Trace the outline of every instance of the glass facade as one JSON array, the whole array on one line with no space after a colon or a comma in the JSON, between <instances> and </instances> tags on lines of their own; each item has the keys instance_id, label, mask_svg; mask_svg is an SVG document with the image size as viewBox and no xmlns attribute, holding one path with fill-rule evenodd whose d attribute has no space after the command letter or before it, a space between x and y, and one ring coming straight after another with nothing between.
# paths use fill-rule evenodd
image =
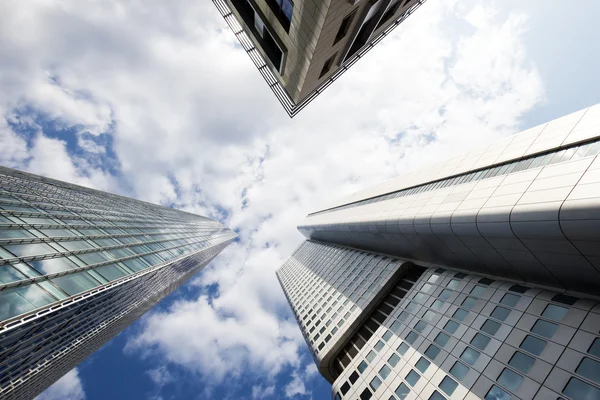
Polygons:
<instances>
[{"instance_id":1,"label":"glass facade","mask_svg":"<svg viewBox=\"0 0 600 400\"><path fill-rule=\"evenodd\" d=\"M235 238L235 234L217 222L200 216L0 167L0 397L32 398L75 366L196 273Z\"/></svg>"}]
</instances>

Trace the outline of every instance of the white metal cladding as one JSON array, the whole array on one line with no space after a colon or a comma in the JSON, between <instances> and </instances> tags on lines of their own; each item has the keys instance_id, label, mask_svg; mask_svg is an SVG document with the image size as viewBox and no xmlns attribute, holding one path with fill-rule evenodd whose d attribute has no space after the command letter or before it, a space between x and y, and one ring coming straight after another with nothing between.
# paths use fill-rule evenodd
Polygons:
<instances>
[{"instance_id":1,"label":"white metal cladding","mask_svg":"<svg viewBox=\"0 0 600 400\"><path fill-rule=\"evenodd\" d=\"M592 155L479 180L449 186L373 203L316 214L308 217L299 229L307 238L359 248L455 268L576 293L597 294L600 283L600 175L600 160L596 152ZM504 140L488 147L486 152L479 151L475 164L466 161L469 157L451 160L443 164L449 168L436 167L411 177L411 185L483 167L490 162L494 164L556 148L562 149L575 143L600 137L600 106L595 106Z\"/></svg>"},{"instance_id":2,"label":"white metal cladding","mask_svg":"<svg viewBox=\"0 0 600 400\"><path fill-rule=\"evenodd\" d=\"M58 181L0 167L0 398L29 399L34 397L104 344L197 272L234 239L236 235L215 221L199 216Z\"/></svg>"},{"instance_id":3,"label":"white metal cladding","mask_svg":"<svg viewBox=\"0 0 600 400\"><path fill-rule=\"evenodd\" d=\"M600 308L597 300L569 297L554 292L516 285L505 281L493 281L479 276L462 274L447 270L430 268L413 287L379 329L358 352L333 384L331 397L345 399L369 398L367 392L375 398L390 399L524 399L544 400L561 398L577 400L600 394L600 378L588 368L600 368L600 339L597 334L600 324Z\"/></svg>"},{"instance_id":4,"label":"white metal cladding","mask_svg":"<svg viewBox=\"0 0 600 400\"><path fill-rule=\"evenodd\" d=\"M428 182L463 173L490 165L496 164L526 156L598 137L600 137L600 103L593 106L521 132L464 154L445 161L373 186L335 200L328 204L315 210L315 212L339 206Z\"/></svg>"}]
</instances>

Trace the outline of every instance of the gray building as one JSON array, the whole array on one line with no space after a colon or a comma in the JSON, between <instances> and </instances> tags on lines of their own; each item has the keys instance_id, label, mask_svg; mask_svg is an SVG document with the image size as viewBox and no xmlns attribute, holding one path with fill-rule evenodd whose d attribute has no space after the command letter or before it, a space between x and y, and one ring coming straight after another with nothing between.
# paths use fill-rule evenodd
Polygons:
<instances>
[{"instance_id":1,"label":"gray building","mask_svg":"<svg viewBox=\"0 0 600 400\"><path fill-rule=\"evenodd\" d=\"M416 10L426 0L231 0L212 0L278 99L291 117L296 114Z\"/></svg>"},{"instance_id":2,"label":"gray building","mask_svg":"<svg viewBox=\"0 0 600 400\"><path fill-rule=\"evenodd\" d=\"M348 196L314 211L298 228L307 239L276 273L321 374L331 383L333 399L482 399L491 400L524 399L600 399L600 212L600 104L503 139L488 146Z\"/></svg>"},{"instance_id":3,"label":"gray building","mask_svg":"<svg viewBox=\"0 0 600 400\"><path fill-rule=\"evenodd\" d=\"M237 236L217 222L204 217L71 184L0 167L0 399L32 399L107 342L205 266Z\"/></svg>"}]
</instances>

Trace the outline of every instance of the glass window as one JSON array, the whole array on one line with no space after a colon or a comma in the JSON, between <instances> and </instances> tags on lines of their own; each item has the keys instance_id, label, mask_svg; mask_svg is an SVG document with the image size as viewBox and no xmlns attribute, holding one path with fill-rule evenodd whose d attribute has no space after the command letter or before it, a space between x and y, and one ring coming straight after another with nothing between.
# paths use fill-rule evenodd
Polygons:
<instances>
[{"instance_id":1,"label":"glass window","mask_svg":"<svg viewBox=\"0 0 600 400\"><path fill-rule=\"evenodd\" d=\"M588 353L597 357L600 358L600 339L598 338L596 338L588 350Z\"/></svg>"},{"instance_id":2,"label":"glass window","mask_svg":"<svg viewBox=\"0 0 600 400\"><path fill-rule=\"evenodd\" d=\"M534 358L527 355L518 351L516 351L510 360L508 364L513 367L526 374L527 374L535 362Z\"/></svg>"},{"instance_id":3,"label":"glass window","mask_svg":"<svg viewBox=\"0 0 600 400\"><path fill-rule=\"evenodd\" d=\"M412 344L413 344L418 337L418 334L413 331L411 331L406 337L405 339L407 343Z\"/></svg>"},{"instance_id":4,"label":"glass window","mask_svg":"<svg viewBox=\"0 0 600 400\"><path fill-rule=\"evenodd\" d=\"M87 271L77 273L56 278L50 280L54 283L68 294L73 295L90 289L95 287L99 285L99 282L87 273Z\"/></svg>"},{"instance_id":5,"label":"glass window","mask_svg":"<svg viewBox=\"0 0 600 400\"><path fill-rule=\"evenodd\" d=\"M28 244L4 245L4 248L12 253L17 257L21 257L51 254L57 253L57 250L45 243L32 243Z\"/></svg>"},{"instance_id":6,"label":"glass window","mask_svg":"<svg viewBox=\"0 0 600 400\"><path fill-rule=\"evenodd\" d=\"M442 347L443 347L446 345L449 340L450 337L446 334L442 332L440 332L433 341Z\"/></svg>"},{"instance_id":7,"label":"glass window","mask_svg":"<svg viewBox=\"0 0 600 400\"><path fill-rule=\"evenodd\" d=\"M576 378L571 378L562 392L573 399L588 399L593 400L600 399L600 390Z\"/></svg>"},{"instance_id":8,"label":"glass window","mask_svg":"<svg viewBox=\"0 0 600 400\"><path fill-rule=\"evenodd\" d=\"M29 261L29 264L37 271L41 274L51 274L74 269L79 267L68 258L64 257L60 258L56 258L43 260L33 261Z\"/></svg>"},{"instance_id":9,"label":"glass window","mask_svg":"<svg viewBox=\"0 0 600 400\"><path fill-rule=\"evenodd\" d=\"M383 343L380 339L375 345L374 347L378 352L382 350L384 346L384 341Z\"/></svg>"},{"instance_id":10,"label":"glass window","mask_svg":"<svg viewBox=\"0 0 600 400\"><path fill-rule=\"evenodd\" d=\"M449 283L448 281L447 287L451 289L455 289L459 286L461 281L457 279L452 279Z\"/></svg>"},{"instance_id":11,"label":"glass window","mask_svg":"<svg viewBox=\"0 0 600 400\"><path fill-rule=\"evenodd\" d=\"M445 324L444 330L445 330L450 333L455 333L459 326L459 324L454 321L450 320Z\"/></svg>"},{"instance_id":12,"label":"glass window","mask_svg":"<svg viewBox=\"0 0 600 400\"><path fill-rule=\"evenodd\" d=\"M596 361L586 357L584 357L580 364L577 368L576 373L600 385L600 363Z\"/></svg>"},{"instance_id":13,"label":"glass window","mask_svg":"<svg viewBox=\"0 0 600 400\"><path fill-rule=\"evenodd\" d=\"M26 276L24 275L18 270L9 264L4 265L0 265L0 283L6 284L7 283L18 281L26 279Z\"/></svg>"},{"instance_id":14,"label":"glass window","mask_svg":"<svg viewBox=\"0 0 600 400\"><path fill-rule=\"evenodd\" d=\"M383 336L383 340L387 342L392 336L392 333L390 331L386 331Z\"/></svg>"},{"instance_id":15,"label":"glass window","mask_svg":"<svg viewBox=\"0 0 600 400\"><path fill-rule=\"evenodd\" d=\"M491 312L491 317L503 321L505 321L509 314L510 314L511 310L500 306L498 306Z\"/></svg>"},{"instance_id":16,"label":"glass window","mask_svg":"<svg viewBox=\"0 0 600 400\"><path fill-rule=\"evenodd\" d=\"M368 362L372 362L376 356L376 353L373 351L371 351L367 354L366 358Z\"/></svg>"},{"instance_id":17,"label":"glass window","mask_svg":"<svg viewBox=\"0 0 600 400\"><path fill-rule=\"evenodd\" d=\"M511 400L511 396L503 390L499 388L500 387L494 385L487 394L484 400Z\"/></svg>"},{"instance_id":18,"label":"glass window","mask_svg":"<svg viewBox=\"0 0 600 400\"><path fill-rule=\"evenodd\" d=\"M432 304L431 308L432 308L439 311L443 307L445 303L444 302L439 300L435 300Z\"/></svg>"},{"instance_id":19,"label":"glass window","mask_svg":"<svg viewBox=\"0 0 600 400\"><path fill-rule=\"evenodd\" d=\"M56 300L49 294L43 290L36 284L32 284L23 287L19 287L12 289L8 289L0 292L0 320L4 321L8 319L22 314L51 303Z\"/></svg>"},{"instance_id":20,"label":"glass window","mask_svg":"<svg viewBox=\"0 0 600 400\"><path fill-rule=\"evenodd\" d=\"M410 392L410 388L404 383L401 383L398 387L395 392L396 396L401 400L403 400L407 397Z\"/></svg>"},{"instance_id":21,"label":"glass window","mask_svg":"<svg viewBox=\"0 0 600 400\"><path fill-rule=\"evenodd\" d=\"M450 374L460 381L461 381L465 378L468 373L470 369L470 368L461 363L457 361L450 370Z\"/></svg>"},{"instance_id":22,"label":"glass window","mask_svg":"<svg viewBox=\"0 0 600 400\"><path fill-rule=\"evenodd\" d=\"M128 274L124 270L115 264L110 264L108 265L94 268L100 275L109 281L113 281Z\"/></svg>"},{"instance_id":23,"label":"glass window","mask_svg":"<svg viewBox=\"0 0 600 400\"><path fill-rule=\"evenodd\" d=\"M453 394L458 385L454 380L447 376L446 376L439 385L439 388L444 392L450 396Z\"/></svg>"},{"instance_id":24,"label":"glass window","mask_svg":"<svg viewBox=\"0 0 600 400\"><path fill-rule=\"evenodd\" d=\"M112 259L109 255L104 252L95 252L93 253L81 254L77 255L78 258L84 261L86 265L90 265L94 264L101 263L112 260Z\"/></svg>"},{"instance_id":25,"label":"glass window","mask_svg":"<svg viewBox=\"0 0 600 400\"><path fill-rule=\"evenodd\" d=\"M380 374L381 378L385 380L389 375L391 371L391 369L386 365L384 365L379 371L379 376Z\"/></svg>"},{"instance_id":26,"label":"glass window","mask_svg":"<svg viewBox=\"0 0 600 400\"><path fill-rule=\"evenodd\" d=\"M423 316L423 320L430 322L433 322L435 318L436 314L432 311L428 310Z\"/></svg>"},{"instance_id":27,"label":"glass window","mask_svg":"<svg viewBox=\"0 0 600 400\"><path fill-rule=\"evenodd\" d=\"M358 369L359 370L361 374L362 373L367 369L368 365L365 361L363 361L359 364Z\"/></svg>"},{"instance_id":28,"label":"glass window","mask_svg":"<svg viewBox=\"0 0 600 400\"><path fill-rule=\"evenodd\" d=\"M0 238L3 239L23 238L27 238L35 236L27 230L23 229L0 229Z\"/></svg>"},{"instance_id":29,"label":"glass window","mask_svg":"<svg viewBox=\"0 0 600 400\"><path fill-rule=\"evenodd\" d=\"M579 298L563 294L557 294L551 299L552 301L562 303L568 305L574 305L579 299Z\"/></svg>"},{"instance_id":30,"label":"glass window","mask_svg":"<svg viewBox=\"0 0 600 400\"><path fill-rule=\"evenodd\" d=\"M425 322L421 321L419 321L414 327L415 330L421 333L427 326L427 324Z\"/></svg>"},{"instance_id":31,"label":"glass window","mask_svg":"<svg viewBox=\"0 0 600 400\"><path fill-rule=\"evenodd\" d=\"M513 392L516 392L520 386L523 380L523 377L509 369L505 368L496 381Z\"/></svg>"},{"instance_id":32,"label":"glass window","mask_svg":"<svg viewBox=\"0 0 600 400\"><path fill-rule=\"evenodd\" d=\"M444 289L440 294L438 297L443 300L448 300L451 296L453 292L447 289Z\"/></svg>"},{"instance_id":33,"label":"glass window","mask_svg":"<svg viewBox=\"0 0 600 400\"><path fill-rule=\"evenodd\" d=\"M470 365L474 365L478 358L479 358L480 354L479 352L469 347L467 347L463 352L460 357L461 359Z\"/></svg>"},{"instance_id":34,"label":"glass window","mask_svg":"<svg viewBox=\"0 0 600 400\"><path fill-rule=\"evenodd\" d=\"M477 301L477 299L472 297L467 297L463 300L462 305L462 306L469 309L473 309Z\"/></svg>"},{"instance_id":35,"label":"glass window","mask_svg":"<svg viewBox=\"0 0 600 400\"><path fill-rule=\"evenodd\" d=\"M503 297L500 302L501 303L510 307L515 307L519 300L520 300L521 296L512 294L510 293L506 293Z\"/></svg>"},{"instance_id":36,"label":"glass window","mask_svg":"<svg viewBox=\"0 0 600 400\"><path fill-rule=\"evenodd\" d=\"M405 343L401 343L397 348L397 350L400 355L404 355L406 353L409 348L409 346Z\"/></svg>"},{"instance_id":37,"label":"glass window","mask_svg":"<svg viewBox=\"0 0 600 400\"><path fill-rule=\"evenodd\" d=\"M489 343L491 339L488 337L477 332L471 341L471 344L481 350L485 349Z\"/></svg>"},{"instance_id":38,"label":"glass window","mask_svg":"<svg viewBox=\"0 0 600 400\"><path fill-rule=\"evenodd\" d=\"M546 318L551 319L558 322L562 321L567 314L569 310L568 308L559 306L552 304L548 304L543 313L542 312L542 316Z\"/></svg>"},{"instance_id":39,"label":"glass window","mask_svg":"<svg viewBox=\"0 0 600 400\"><path fill-rule=\"evenodd\" d=\"M481 328L481 331L488 333L488 334L493 335L498 331L501 325L501 324L495 321L489 319L484 322L484 323Z\"/></svg>"},{"instance_id":40,"label":"glass window","mask_svg":"<svg viewBox=\"0 0 600 400\"><path fill-rule=\"evenodd\" d=\"M340 391L343 393L341 394L346 394L350 389L351 386L350 385L348 382L346 382L341 386Z\"/></svg>"},{"instance_id":41,"label":"glass window","mask_svg":"<svg viewBox=\"0 0 600 400\"><path fill-rule=\"evenodd\" d=\"M486 287L477 285L475 286L474 286L470 293L478 297L482 297L485 293L487 289Z\"/></svg>"},{"instance_id":42,"label":"glass window","mask_svg":"<svg viewBox=\"0 0 600 400\"><path fill-rule=\"evenodd\" d=\"M539 356L544 349L547 342L532 336L528 335L523 341L520 346L520 348L533 354Z\"/></svg>"},{"instance_id":43,"label":"glass window","mask_svg":"<svg viewBox=\"0 0 600 400\"><path fill-rule=\"evenodd\" d=\"M393 367L395 367L398 363L400 361L400 357L396 354L392 354L392 356L388 359L388 363Z\"/></svg>"},{"instance_id":44,"label":"glass window","mask_svg":"<svg viewBox=\"0 0 600 400\"><path fill-rule=\"evenodd\" d=\"M434 391L432 395L430 396L428 400L446 400L444 396L441 395L438 391Z\"/></svg>"},{"instance_id":45,"label":"glass window","mask_svg":"<svg viewBox=\"0 0 600 400\"><path fill-rule=\"evenodd\" d=\"M468 316L469 312L462 309L457 309L454 314L453 317L461 321L465 321L463 320Z\"/></svg>"},{"instance_id":46,"label":"glass window","mask_svg":"<svg viewBox=\"0 0 600 400\"><path fill-rule=\"evenodd\" d=\"M530 331L539 335L547 338L551 338L557 330L558 326L557 324L552 323L542 320L537 320Z\"/></svg>"},{"instance_id":47,"label":"glass window","mask_svg":"<svg viewBox=\"0 0 600 400\"><path fill-rule=\"evenodd\" d=\"M412 370L406 375L405 380L409 385L413 386L417 383L420 378L420 376L416 371Z\"/></svg>"},{"instance_id":48,"label":"glass window","mask_svg":"<svg viewBox=\"0 0 600 400\"><path fill-rule=\"evenodd\" d=\"M131 269L136 272L146 268L150 266L147 263L141 259L137 258L133 259L129 259L121 262Z\"/></svg>"},{"instance_id":49,"label":"glass window","mask_svg":"<svg viewBox=\"0 0 600 400\"><path fill-rule=\"evenodd\" d=\"M370 387L375 391L380 387L382 382L381 381L376 375L371 381L370 383Z\"/></svg>"},{"instance_id":50,"label":"glass window","mask_svg":"<svg viewBox=\"0 0 600 400\"><path fill-rule=\"evenodd\" d=\"M427 369L429 367L430 363L428 360L423 357L421 357L417 363L416 362L415 367L422 373L424 373Z\"/></svg>"},{"instance_id":51,"label":"glass window","mask_svg":"<svg viewBox=\"0 0 600 400\"><path fill-rule=\"evenodd\" d=\"M434 345L430 345L424 354L427 355L430 359L434 360L440 352L441 351L438 347Z\"/></svg>"},{"instance_id":52,"label":"glass window","mask_svg":"<svg viewBox=\"0 0 600 400\"><path fill-rule=\"evenodd\" d=\"M359 374L355 371L350 375L349 380L351 384L353 384L358 380L359 376Z\"/></svg>"}]
</instances>

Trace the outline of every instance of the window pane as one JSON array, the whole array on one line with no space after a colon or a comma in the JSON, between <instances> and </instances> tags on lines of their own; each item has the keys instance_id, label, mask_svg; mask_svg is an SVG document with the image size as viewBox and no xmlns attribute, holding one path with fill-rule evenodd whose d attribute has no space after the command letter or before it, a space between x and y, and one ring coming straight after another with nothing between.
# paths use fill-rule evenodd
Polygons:
<instances>
[{"instance_id":1,"label":"window pane","mask_svg":"<svg viewBox=\"0 0 600 400\"><path fill-rule=\"evenodd\" d=\"M41 274L48 274L60 272L78 268L78 266L68 258L63 257L59 258L35 261L29 261L29 264L37 271Z\"/></svg>"},{"instance_id":2,"label":"window pane","mask_svg":"<svg viewBox=\"0 0 600 400\"><path fill-rule=\"evenodd\" d=\"M586 357L584 357L577 369L576 373L597 383L600 384L600 363L596 361Z\"/></svg>"},{"instance_id":3,"label":"window pane","mask_svg":"<svg viewBox=\"0 0 600 400\"><path fill-rule=\"evenodd\" d=\"M485 332L491 335L494 335L499 329L501 325L497 322L492 320L487 319L484 323L481 328L481 331Z\"/></svg>"},{"instance_id":4,"label":"window pane","mask_svg":"<svg viewBox=\"0 0 600 400\"><path fill-rule=\"evenodd\" d=\"M381 381L377 376L373 378L370 383L370 387L375 391L379 388L381 384Z\"/></svg>"},{"instance_id":5,"label":"window pane","mask_svg":"<svg viewBox=\"0 0 600 400\"><path fill-rule=\"evenodd\" d=\"M384 365L379 371L379 376L380 374L381 378L385 380L387 378L391 371L389 367L386 365Z\"/></svg>"},{"instance_id":6,"label":"window pane","mask_svg":"<svg viewBox=\"0 0 600 400\"><path fill-rule=\"evenodd\" d=\"M434 341L434 342L443 347L446 345L449 340L450 337L444 333L442 332L440 332L436 337Z\"/></svg>"},{"instance_id":7,"label":"window pane","mask_svg":"<svg viewBox=\"0 0 600 400\"><path fill-rule=\"evenodd\" d=\"M428 400L446 400L445 397L438 392L436 391L435 390L431 396L430 396Z\"/></svg>"},{"instance_id":8,"label":"window pane","mask_svg":"<svg viewBox=\"0 0 600 400\"><path fill-rule=\"evenodd\" d=\"M388 359L388 363L393 367L395 367L398 363L400 361L400 357L398 355L394 354ZM360 369L360 366L359 367Z\"/></svg>"},{"instance_id":9,"label":"window pane","mask_svg":"<svg viewBox=\"0 0 600 400\"><path fill-rule=\"evenodd\" d=\"M547 342L532 336L528 335L523 341L519 347L537 356L541 354L544 349Z\"/></svg>"},{"instance_id":10,"label":"window pane","mask_svg":"<svg viewBox=\"0 0 600 400\"><path fill-rule=\"evenodd\" d=\"M503 307L497 306L493 311L491 314L491 317L503 321L505 321L509 314L510 314L511 310Z\"/></svg>"},{"instance_id":11,"label":"window pane","mask_svg":"<svg viewBox=\"0 0 600 400\"><path fill-rule=\"evenodd\" d=\"M366 359L369 361L367 362L372 362L376 355L377 354L373 351L371 351L367 354Z\"/></svg>"},{"instance_id":12,"label":"window pane","mask_svg":"<svg viewBox=\"0 0 600 400\"><path fill-rule=\"evenodd\" d=\"M530 331L544 337L551 338L557 330L558 326L557 324L552 323L542 320L537 320L533 327Z\"/></svg>"},{"instance_id":13,"label":"window pane","mask_svg":"<svg viewBox=\"0 0 600 400\"><path fill-rule=\"evenodd\" d=\"M590 347L588 351L588 353L595 356L600 358L600 339L598 338L596 338Z\"/></svg>"},{"instance_id":14,"label":"window pane","mask_svg":"<svg viewBox=\"0 0 600 400\"><path fill-rule=\"evenodd\" d=\"M411 370L407 375L405 379L406 382L412 386L413 386L417 383L420 378L420 375L413 370Z\"/></svg>"},{"instance_id":15,"label":"window pane","mask_svg":"<svg viewBox=\"0 0 600 400\"><path fill-rule=\"evenodd\" d=\"M545 309L543 313L542 314L543 317L557 321L562 321L567 314L569 310L568 308L555 305L551 304L549 304Z\"/></svg>"},{"instance_id":16,"label":"window pane","mask_svg":"<svg viewBox=\"0 0 600 400\"><path fill-rule=\"evenodd\" d=\"M486 336L479 333L477 333L473 338L470 343L481 350L484 350L489 343L490 342L490 338Z\"/></svg>"},{"instance_id":17,"label":"window pane","mask_svg":"<svg viewBox=\"0 0 600 400\"><path fill-rule=\"evenodd\" d=\"M479 358L480 354L479 352L469 347L467 347L463 352L461 356L460 357L462 360L466 362L470 365L474 365L478 358Z\"/></svg>"},{"instance_id":18,"label":"window pane","mask_svg":"<svg viewBox=\"0 0 600 400\"><path fill-rule=\"evenodd\" d=\"M418 337L418 336L415 332L411 331L406 337L405 339L407 343L412 344L413 344Z\"/></svg>"},{"instance_id":19,"label":"window pane","mask_svg":"<svg viewBox=\"0 0 600 400\"><path fill-rule=\"evenodd\" d=\"M451 395L453 394L458 385L454 380L447 376L446 376L439 385L440 389L446 393L446 394Z\"/></svg>"},{"instance_id":20,"label":"window pane","mask_svg":"<svg viewBox=\"0 0 600 400\"><path fill-rule=\"evenodd\" d=\"M506 305L510 307L515 307L519 300L520 300L521 296L515 295L510 293L506 293L503 297L500 302L501 303Z\"/></svg>"},{"instance_id":21,"label":"window pane","mask_svg":"<svg viewBox=\"0 0 600 400\"><path fill-rule=\"evenodd\" d=\"M448 331L448 332L452 333L456 332L459 326L459 324L454 321L450 320L445 324L444 330Z\"/></svg>"},{"instance_id":22,"label":"window pane","mask_svg":"<svg viewBox=\"0 0 600 400\"><path fill-rule=\"evenodd\" d=\"M469 312L462 309L457 309L453 316L455 318L461 321L465 321L463 320L468 316Z\"/></svg>"},{"instance_id":23,"label":"window pane","mask_svg":"<svg viewBox=\"0 0 600 400\"><path fill-rule=\"evenodd\" d=\"M450 374L451 374L457 379L461 382L468 373L470 369L466 366L463 364L459 362L455 362L454 366L450 369Z\"/></svg>"},{"instance_id":24,"label":"window pane","mask_svg":"<svg viewBox=\"0 0 600 400\"><path fill-rule=\"evenodd\" d=\"M404 355L406 353L409 348L409 346L405 343L401 343L397 348L397 350L400 355Z\"/></svg>"},{"instance_id":25,"label":"window pane","mask_svg":"<svg viewBox=\"0 0 600 400\"><path fill-rule=\"evenodd\" d=\"M477 299L472 297L466 297L461 305L465 307L465 308L472 309L475 305L477 301Z\"/></svg>"},{"instance_id":26,"label":"window pane","mask_svg":"<svg viewBox=\"0 0 600 400\"><path fill-rule=\"evenodd\" d=\"M5 245L4 244L4 248L14 254L15 256L20 257L40 255L51 254L59 252L53 248L45 243L33 243L31 244Z\"/></svg>"},{"instance_id":27,"label":"window pane","mask_svg":"<svg viewBox=\"0 0 600 400\"><path fill-rule=\"evenodd\" d=\"M5 290L0 292L0 320L5 320L39 308L56 300L34 283L28 286Z\"/></svg>"},{"instance_id":28,"label":"window pane","mask_svg":"<svg viewBox=\"0 0 600 400\"><path fill-rule=\"evenodd\" d=\"M0 265L0 283L6 284L7 283L23 280L28 278L20 272L10 264Z\"/></svg>"},{"instance_id":29,"label":"window pane","mask_svg":"<svg viewBox=\"0 0 600 400\"><path fill-rule=\"evenodd\" d=\"M496 386L493 386L488 393L485 398L485 400L510 400L511 396L503 390Z\"/></svg>"},{"instance_id":30,"label":"window pane","mask_svg":"<svg viewBox=\"0 0 600 400\"><path fill-rule=\"evenodd\" d=\"M527 374L535 362L534 358L517 351L510 360L508 364L526 374Z\"/></svg>"},{"instance_id":31,"label":"window pane","mask_svg":"<svg viewBox=\"0 0 600 400\"><path fill-rule=\"evenodd\" d=\"M114 264L94 268L101 276L110 281L115 280L126 275L128 275L121 268Z\"/></svg>"},{"instance_id":32,"label":"window pane","mask_svg":"<svg viewBox=\"0 0 600 400\"><path fill-rule=\"evenodd\" d=\"M429 357L430 359L434 360L440 352L440 349L436 346L431 344L425 352L425 355Z\"/></svg>"},{"instance_id":33,"label":"window pane","mask_svg":"<svg viewBox=\"0 0 600 400\"><path fill-rule=\"evenodd\" d=\"M408 395L410 393L410 389L405 383L401 383L396 390L395 393L398 397L401 400L405 399Z\"/></svg>"},{"instance_id":34,"label":"window pane","mask_svg":"<svg viewBox=\"0 0 600 400\"><path fill-rule=\"evenodd\" d=\"M90 289L99 285L99 282L93 278L86 272L82 272L68 275L52 279L51 281L54 283L68 294L73 295Z\"/></svg>"},{"instance_id":35,"label":"window pane","mask_svg":"<svg viewBox=\"0 0 600 400\"><path fill-rule=\"evenodd\" d=\"M475 296L480 297L485 293L487 288L482 286L476 286L469 292Z\"/></svg>"},{"instance_id":36,"label":"window pane","mask_svg":"<svg viewBox=\"0 0 600 400\"><path fill-rule=\"evenodd\" d=\"M421 373L424 373L426 371L430 364L430 362L426 359L422 357L421 357L415 366Z\"/></svg>"},{"instance_id":37,"label":"window pane","mask_svg":"<svg viewBox=\"0 0 600 400\"><path fill-rule=\"evenodd\" d=\"M523 380L523 377L509 369L505 368L496 381L513 392L516 392L520 386Z\"/></svg>"},{"instance_id":38,"label":"window pane","mask_svg":"<svg viewBox=\"0 0 600 400\"><path fill-rule=\"evenodd\" d=\"M570 397L574 399L600 399L600 390L576 378L571 378L563 391L563 393Z\"/></svg>"}]
</instances>

